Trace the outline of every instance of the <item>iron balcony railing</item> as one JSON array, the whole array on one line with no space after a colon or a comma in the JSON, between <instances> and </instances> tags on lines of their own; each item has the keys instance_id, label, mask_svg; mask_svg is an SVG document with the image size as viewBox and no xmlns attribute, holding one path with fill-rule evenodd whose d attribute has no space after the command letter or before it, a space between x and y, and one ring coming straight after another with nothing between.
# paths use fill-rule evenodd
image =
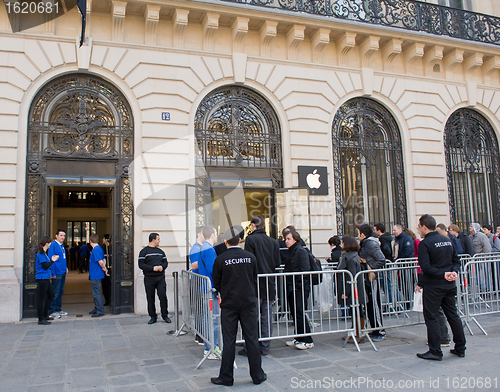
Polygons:
<instances>
[{"instance_id":1,"label":"iron balcony railing","mask_svg":"<svg viewBox=\"0 0 500 392\"><path fill-rule=\"evenodd\" d=\"M290 11L300 12L327 17L366 23L423 32L430 34L444 36L491 44L500 45L500 18L463 10L412 0L220 0L226 2L237 3Z\"/></svg>"}]
</instances>

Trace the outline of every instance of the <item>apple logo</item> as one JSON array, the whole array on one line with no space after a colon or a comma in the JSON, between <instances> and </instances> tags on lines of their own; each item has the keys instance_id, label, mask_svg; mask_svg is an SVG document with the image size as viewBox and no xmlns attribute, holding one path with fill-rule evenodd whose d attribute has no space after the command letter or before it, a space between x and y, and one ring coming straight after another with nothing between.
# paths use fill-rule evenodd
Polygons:
<instances>
[{"instance_id":1,"label":"apple logo","mask_svg":"<svg viewBox=\"0 0 500 392\"><path fill-rule=\"evenodd\" d=\"M320 180L319 182L320 174L317 174L317 170L316 168L313 172L308 174L306 178L306 181L308 185L311 189L316 189L320 188L321 184Z\"/></svg>"}]
</instances>

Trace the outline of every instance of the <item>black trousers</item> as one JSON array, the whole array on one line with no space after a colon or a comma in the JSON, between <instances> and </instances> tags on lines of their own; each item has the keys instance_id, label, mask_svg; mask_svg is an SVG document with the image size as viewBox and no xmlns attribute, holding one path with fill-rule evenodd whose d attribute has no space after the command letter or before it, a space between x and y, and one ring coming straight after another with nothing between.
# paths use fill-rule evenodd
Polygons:
<instances>
[{"instance_id":1,"label":"black trousers","mask_svg":"<svg viewBox=\"0 0 500 392\"><path fill-rule=\"evenodd\" d=\"M39 321L46 319L48 317L49 313L50 306L54 298L54 293L52 285L50 283L50 279L37 279L38 287L38 304L37 308Z\"/></svg>"},{"instance_id":2,"label":"black trousers","mask_svg":"<svg viewBox=\"0 0 500 392\"><path fill-rule=\"evenodd\" d=\"M306 319L304 311L307 305L309 295L309 291L305 290L303 293L302 289L297 289L288 293L288 299L289 309L294 319L296 332L299 336L295 337L297 341L307 343L312 343L313 341L312 336L304 336L304 334L308 334L311 332L308 320Z\"/></svg>"},{"instance_id":3,"label":"black trousers","mask_svg":"<svg viewBox=\"0 0 500 392\"><path fill-rule=\"evenodd\" d=\"M164 273L160 276L144 276L144 282L148 306L148 313L151 318L157 318L155 303L155 289L156 291L160 302L161 314L162 318L166 318L168 315L168 302L166 294L166 285Z\"/></svg>"},{"instance_id":4,"label":"black trousers","mask_svg":"<svg viewBox=\"0 0 500 392\"><path fill-rule=\"evenodd\" d=\"M235 346L239 320L245 340L248 359L250 375L254 382L261 382L265 374L261 366L261 356L258 338L258 317L257 306L255 305L243 309L221 308L221 321L223 341L223 348L222 359L219 376L223 380L229 382L233 382L233 365L235 357Z\"/></svg>"},{"instance_id":5,"label":"black trousers","mask_svg":"<svg viewBox=\"0 0 500 392\"><path fill-rule=\"evenodd\" d=\"M450 288L443 288L439 287L425 286L423 293L423 312L427 330L429 349L431 353L442 356L441 345L441 329L439 319L440 308L442 308L450 326L453 334L453 340L455 344L455 349L459 352L465 352L465 348L466 341L462 323L459 317L455 299L457 292L456 287Z\"/></svg>"}]
</instances>

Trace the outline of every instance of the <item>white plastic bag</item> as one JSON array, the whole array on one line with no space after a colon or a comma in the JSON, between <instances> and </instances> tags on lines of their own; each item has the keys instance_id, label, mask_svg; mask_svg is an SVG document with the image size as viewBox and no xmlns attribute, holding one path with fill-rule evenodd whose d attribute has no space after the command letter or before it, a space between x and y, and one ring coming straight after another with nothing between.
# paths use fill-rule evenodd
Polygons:
<instances>
[{"instance_id":1,"label":"white plastic bag","mask_svg":"<svg viewBox=\"0 0 500 392\"><path fill-rule=\"evenodd\" d=\"M413 307L412 311L417 312L423 312L423 302L422 297L423 293L422 288L420 291L416 291L414 292Z\"/></svg>"},{"instance_id":2,"label":"white plastic bag","mask_svg":"<svg viewBox=\"0 0 500 392\"><path fill-rule=\"evenodd\" d=\"M320 296L319 294L320 300L320 309L323 314L327 314L330 309L333 305L333 297L331 288L332 286L332 274L323 274L323 279L319 286Z\"/></svg>"}]
</instances>

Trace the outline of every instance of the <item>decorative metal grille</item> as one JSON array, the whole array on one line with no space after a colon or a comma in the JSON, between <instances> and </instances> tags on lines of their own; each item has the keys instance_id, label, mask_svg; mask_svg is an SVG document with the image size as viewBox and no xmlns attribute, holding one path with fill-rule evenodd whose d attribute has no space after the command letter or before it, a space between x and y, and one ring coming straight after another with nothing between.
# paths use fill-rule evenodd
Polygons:
<instances>
[{"instance_id":1,"label":"decorative metal grille","mask_svg":"<svg viewBox=\"0 0 500 392\"><path fill-rule=\"evenodd\" d=\"M30 111L28 128L25 249L25 274L24 279L26 283L35 281L35 265L37 244L42 235L46 235L47 224L45 213L48 201L44 200L45 188L44 175L47 170L47 159L61 159L61 165L66 160L112 160L115 164L115 173L117 177L117 197L115 197L115 209L117 213L114 230L118 235L117 259L121 264L121 276L116 279L133 279L132 249L133 207L130 184L130 165L133 160L133 122L131 110L124 96L111 85L100 78L84 74L73 74L57 78L48 84L38 93L33 102Z\"/></svg>"},{"instance_id":2,"label":"decorative metal grille","mask_svg":"<svg viewBox=\"0 0 500 392\"><path fill-rule=\"evenodd\" d=\"M278 119L272 107L262 96L250 89L244 87L231 85L219 88L208 94L201 102L196 112L194 124L197 149L196 166L200 167L224 167L257 168L269 169L276 188L281 188L283 183L281 149L281 133ZM196 210L201 212L197 215L197 225L207 224L202 217L203 206L211 202L210 191L197 192ZM197 171L197 185L202 189L207 189L206 179L202 170Z\"/></svg>"},{"instance_id":3,"label":"decorative metal grille","mask_svg":"<svg viewBox=\"0 0 500 392\"><path fill-rule=\"evenodd\" d=\"M401 139L398 127L393 117L381 104L367 98L357 98L348 101L340 107L335 116L332 129L335 191L336 201L337 229L339 234L356 234L355 225L362 221L372 223L383 222L388 229L396 223L407 226L406 200Z\"/></svg>"},{"instance_id":4,"label":"decorative metal grille","mask_svg":"<svg viewBox=\"0 0 500 392\"><path fill-rule=\"evenodd\" d=\"M482 224L488 224L497 225L500 209L500 180L499 176L500 170L499 145L493 129L487 120L479 113L470 109L460 109L452 114L446 124L444 138L449 198L451 221L457 225L466 232L473 221Z\"/></svg>"},{"instance_id":5,"label":"decorative metal grille","mask_svg":"<svg viewBox=\"0 0 500 392\"><path fill-rule=\"evenodd\" d=\"M414 0L221 0L225 2L240 3L249 5L306 13L332 18L343 19L416 31L421 31L426 33L492 44L500 45L500 18L482 14Z\"/></svg>"}]
</instances>

